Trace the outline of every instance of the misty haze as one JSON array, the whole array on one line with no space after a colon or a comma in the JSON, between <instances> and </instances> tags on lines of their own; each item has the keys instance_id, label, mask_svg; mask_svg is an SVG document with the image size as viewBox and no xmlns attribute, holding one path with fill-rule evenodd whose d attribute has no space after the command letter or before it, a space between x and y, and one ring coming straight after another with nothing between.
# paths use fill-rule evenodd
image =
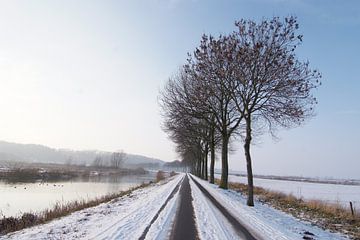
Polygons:
<instances>
[{"instance_id":1,"label":"misty haze","mask_svg":"<svg viewBox=\"0 0 360 240\"><path fill-rule=\"evenodd\" d=\"M251 240L299 239L360 239L360 126L360 84L358 77L360 46L360 2L352 0L342 2L301 0L293 1L266 0L210 1L200 0L50 1L41 2L13 0L0 3L0 239L130 239L213 240L244 239Z\"/></svg>"}]
</instances>

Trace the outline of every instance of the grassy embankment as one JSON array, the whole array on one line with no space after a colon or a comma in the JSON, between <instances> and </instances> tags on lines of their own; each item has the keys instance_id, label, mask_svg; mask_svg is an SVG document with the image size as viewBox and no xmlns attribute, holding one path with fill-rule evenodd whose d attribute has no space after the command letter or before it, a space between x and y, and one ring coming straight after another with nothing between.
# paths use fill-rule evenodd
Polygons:
<instances>
[{"instance_id":1,"label":"grassy embankment","mask_svg":"<svg viewBox=\"0 0 360 240\"><path fill-rule=\"evenodd\" d=\"M332 231L344 233L354 239L360 240L360 212L355 212L353 216L349 208L347 208L339 204L333 204L318 200L305 200L300 198L296 198L295 196L265 189L260 187L254 187L254 193L258 200L262 202L270 205L275 208L290 214L297 218L308 221L325 229ZM230 189L240 192L245 195L247 194L247 185L239 183L231 183L228 184Z\"/></svg>"},{"instance_id":2,"label":"grassy embankment","mask_svg":"<svg viewBox=\"0 0 360 240\"><path fill-rule=\"evenodd\" d=\"M3 217L0 221L0 234L5 234L23 229L29 227L36 225L45 223L57 218L65 216L77 211L87 208L96 206L102 203L108 202L112 200L129 194L135 190L149 186L152 182L144 183L138 186L132 188L126 191L122 191L118 193L109 194L92 200L81 200L75 201L68 203L58 203L51 209L47 209L39 213L25 213L19 217ZM160 170L157 174L155 182L158 182L166 178L165 173ZM175 174L170 173L170 177Z\"/></svg>"}]
</instances>

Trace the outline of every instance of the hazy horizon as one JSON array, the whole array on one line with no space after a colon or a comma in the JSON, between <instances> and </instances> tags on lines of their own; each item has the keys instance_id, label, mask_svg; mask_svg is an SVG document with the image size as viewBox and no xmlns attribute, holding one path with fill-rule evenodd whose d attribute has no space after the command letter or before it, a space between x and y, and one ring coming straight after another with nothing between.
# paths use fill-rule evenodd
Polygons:
<instances>
[{"instance_id":1,"label":"hazy horizon","mask_svg":"<svg viewBox=\"0 0 360 240\"><path fill-rule=\"evenodd\" d=\"M258 20L275 16L284 17L292 14L298 17L301 32L304 36L304 42L297 51L299 58L310 61L311 66L320 70L323 84L315 94L319 102L315 109L317 115L301 127L277 132L280 141L274 141L266 134L257 138L257 144L252 148L254 173L264 174L350 178L359 178L360 160L359 138L360 134L360 84L358 75L360 46L360 1L337 1L283 0L227 1L182 0L94 1L29 2L16 0L10 2L0 1L0 126L0 140L18 143L39 144L51 147L79 150L97 150L112 151L122 149L126 152L171 161L178 158L174 150L174 146L161 129L161 117L157 100L159 91L167 80L186 60L188 52L192 52L199 43L202 34L207 33L216 35L234 30L234 21L242 18ZM246 170L242 147L242 143L238 141L231 149L238 150L230 156L230 169L242 171Z\"/></svg>"}]
</instances>

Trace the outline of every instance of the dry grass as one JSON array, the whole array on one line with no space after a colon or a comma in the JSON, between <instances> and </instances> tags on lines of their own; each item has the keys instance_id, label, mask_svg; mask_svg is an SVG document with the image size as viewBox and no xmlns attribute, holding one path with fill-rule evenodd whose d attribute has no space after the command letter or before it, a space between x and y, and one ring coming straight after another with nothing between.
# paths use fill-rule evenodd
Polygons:
<instances>
[{"instance_id":1,"label":"dry grass","mask_svg":"<svg viewBox=\"0 0 360 240\"><path fill-rule=\"evenodd\" d=\"M86 200L75 201L68 203L57 203L52 209L48 209L37 214L30 213L26 213L19 217L5 217L0 220L0 234L4 234L16 231L32 226L45 223L57 218L65 216L77 211L87 208L96 206L102 203L108 202L116 198L124 196L128 194L137 189L145 187L149 185L149 183L147 184L144 183L139 186L130 189L126 191L122 191L118 193L111 194L100 197L93 200L86 201Z\"/></svg>"},{"instance_id":2,"label":"dry grass","mask_svg":"<svg viewBox=\"0 0 360 240\"><path fill-rule=\"evenodd\" d=\"M360 213L356 211L355 216L352 216L350 209L338 204L327 203L319 200L304 200L296 197L290 194L290 195L279 192L267 190L259 187L254 187L254 193L258 200L264 203L267 203L275 208L288 213L298 218L309 221L325 229L329 229L329 230L343 233L349 236L353 239L360 240ZM229 188L240 192L245 195L247 194L247 185L239 183L229 183Z\"/></svg>"}]
</instances>

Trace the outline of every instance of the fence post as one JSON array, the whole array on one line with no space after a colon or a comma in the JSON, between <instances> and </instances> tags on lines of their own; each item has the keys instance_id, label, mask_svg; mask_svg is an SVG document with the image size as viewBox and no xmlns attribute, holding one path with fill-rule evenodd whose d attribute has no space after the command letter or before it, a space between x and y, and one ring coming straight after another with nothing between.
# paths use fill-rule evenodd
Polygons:
<instances>
[{"instance_id":1,"label":"fence post","mask_svg":"<svg viewBox=\"0 0 360 240\"><path fill-rule=\"evenodd\" d=\"M350 200L350 207L352 216L354 219L354 211L352 202Z\"/></svg>"}]
</instances>

